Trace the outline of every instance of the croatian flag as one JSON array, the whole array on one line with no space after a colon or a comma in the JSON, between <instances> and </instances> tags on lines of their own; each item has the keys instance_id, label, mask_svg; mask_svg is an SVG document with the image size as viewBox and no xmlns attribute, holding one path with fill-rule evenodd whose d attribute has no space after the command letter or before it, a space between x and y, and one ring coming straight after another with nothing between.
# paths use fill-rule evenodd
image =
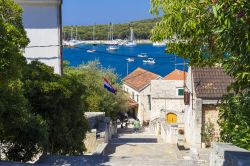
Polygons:
<instances>
[{"instance_id":1,"label":"croatian flag","mask_svg":"<svg viewBox=\"0 0 250 166\"><path fill-rule=\"evenodd\" d=\"M109 91L115 94L116 94L116 90L117 91L105 77L104 80L104 88L105 88Z\"/></svg>"}]
</instances>

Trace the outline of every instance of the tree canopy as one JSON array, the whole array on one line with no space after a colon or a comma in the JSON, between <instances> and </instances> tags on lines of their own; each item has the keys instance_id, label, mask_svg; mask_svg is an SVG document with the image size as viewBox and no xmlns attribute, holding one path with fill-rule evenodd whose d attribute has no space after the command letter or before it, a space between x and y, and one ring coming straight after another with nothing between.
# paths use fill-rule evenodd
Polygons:
<instances>
[{"instance_id":1,"label":"tree canopy","mask_svg":"<svg viewBox=\"0 0 250 166\"><path fill-rule=\"evenodd\" d=\"M152 5L151 12L157 15L160 11L163 14L160 21L153 30L152 40L157 41L163 40L166 38L171 38L175 33L183 42L172 43L168 44L167 52L177 54L189 60L191 65L200 66L204 66L208 65L212 66L217 63L221 64L227 73L235 79L235 82L230 87L233 94L225 96L222 104L220 113L221 137L224 141L233 143L242 147L249 149L250 141L250 122L249 120L250 112L249 102L250 94L249 90L250 86L250 31L250 1L246 0L225 0L221 1L213 0L199 0L201 1L191 0L186 1L180 0L171 0L167 1L157 0L151 0Z\"/></svg>"},{"instance_id":2,"label":"tree canopy","mask_svg":"<svg viewBox=\"0 0 250 166\"><path fill-rule=\"evenodd\" d=\"M130 36L130 27L133 27L134 33L136 39L149 39L151 35L151 30L159 20L158 18L156 19L150 19L138 21L122 24L114 24L113 27L113 31L114 39L128 39ZM78 32L78 39L85 40L92 40L93 38L93 28L94 26L75 26L77 27L71 26L68 26L64 27L64 39L66 40L70 40L71 38L71 29L72 29L74 39L75 37L76 28L77 28ZM101 25L95 25L95 38L97 40L107 40L108 38L109 24L103 24Z\"/></svg>"},{"instance_id":3,"label":"tree canopy","mask_svg":"<svg viewBox=\"0 0 250 166\"><path fill-rule=\"evenodd\" d=\"M105 112L106 116L110 116L113 120L117 120L117 113L123 111L127 111L128 109L128 99L126 95L122 90L121 85L117 82L119 82L118 77L111 69L106 69L104 68L100 69L98 61L95 61L84 64L77 68L70 67L66 67L65 70L65 74L68 75L75 75L79 80L86 88L86 92L84 96L83 97L85 102L86 110L90 112ZM104 77L108 79L117 90L117 94L115 95L112 93L103 88L103 79Z\"/></svg>"},{"instance_id":4,"label":"tree canopy","mask_svg":"<svg viewBox=\"0 0 250 166\"><path fill-rule=\"evenodd\" d=\"M0 85L2 84L17 78L20 73L20 67L25 64L25 59L22 54L24 48L27 46L28 42L25 31L22 24L22 8L17 5L14 1L10 0L0 0L0 49L1 47L0 56Z\"/></svg>"}]
</instances>

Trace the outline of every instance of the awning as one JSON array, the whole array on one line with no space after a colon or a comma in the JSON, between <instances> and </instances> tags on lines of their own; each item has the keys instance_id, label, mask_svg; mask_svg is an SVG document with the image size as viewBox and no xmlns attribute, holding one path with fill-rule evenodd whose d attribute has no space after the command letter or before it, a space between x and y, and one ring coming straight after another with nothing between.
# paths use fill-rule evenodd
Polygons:
<instances>
[{"instance_id":1,"label":"awning","mask_svg":"<svg viewBox=\"0 0 250 166\"><path fill-rule=\"evenodd\" d=\"M129 108L138 108L138 103L132 99L130 97L128 100L129 104Z\"/></svg>"}]
</instances>

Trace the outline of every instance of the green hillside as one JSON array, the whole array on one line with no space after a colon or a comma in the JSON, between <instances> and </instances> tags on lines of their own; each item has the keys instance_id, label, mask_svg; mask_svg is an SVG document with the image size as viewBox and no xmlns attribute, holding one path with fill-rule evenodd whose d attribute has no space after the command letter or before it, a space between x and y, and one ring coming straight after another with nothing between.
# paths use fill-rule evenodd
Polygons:
<instances>
[{"instance_id":1,"label":"green hillside","mask_svg":"<svg viewBox=\"0 0 250 166\"><path fill-rule=\"evenodd\" d=\"M152 29L159 20L159 18L155 18L157 19L150 19L138 21L135 21L123 24L114 24L113 27L114 39L124 39L129 38L130 34L130 25L134 30L134 34L136 39L149 39L151 35L151 31ZM78 39L85 40L92 40L93 32L93 26L77 26L78 32ZM96 37L94 38L97 40L107 40L108 36L108 24L102 24L100 25L96 25L95 28ZM68 26L64 27L64 39L68 40L70 37L71 26ZM75 31L75 25L74 27L74 33Z\"/></svg>"}]
</instances>

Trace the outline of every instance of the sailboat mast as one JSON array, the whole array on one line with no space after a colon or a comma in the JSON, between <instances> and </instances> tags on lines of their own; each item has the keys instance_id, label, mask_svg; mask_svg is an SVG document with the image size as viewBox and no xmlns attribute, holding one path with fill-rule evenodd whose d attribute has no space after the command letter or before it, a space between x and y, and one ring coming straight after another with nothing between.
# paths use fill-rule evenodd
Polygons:
<instances>
[{"instance_id":1,"label":"sailboat mast","mask_svg":"<svg viewBox=\"0 0 250 166\"><path fill-rule=\"evenodd\" d=\"M110 40L110 24L108 24L108 40Z\"/></svg>"},{"instance_id":2,"label":"sailboat mast","mask_svg":"<svg viewBox=\"0 0 250 166\"><path fill-rule=\"evenodd\" d=\"M134 38L133 29L134 28L130 27L130 41L133 41Z\"/></svg>"},{"instance_id":3,"label":"sailboat mast","mask_svg":"<svg viewBox=\"0 0 250 166\"><path fill-rule=\"evenodd\" d=\"M94 25L93 28L93 40L95 40L95 26L97 25Z\"/></svg>"},{"instance_id":4,"label":"sailboat mast","mask_svg":"<svg viewBox=\"0 0 250 166\"><path fill-rule=\"evenodd\" d=\"M71 27L71 40L73 40L73 27Z\"/></svg>"},{"instance_id":5,"label":"sailboat mast","mask_svg":"<svg viewBox=\"0 0 250 166\"><path fill-rule=\"evenodd\" d=\"M112 36L111 40L113 40L113 25L112 23L111 30L111 35L112 33L111 37Z\"/></svg>"},{"instance_id":6,"label":"sailboat mast","mask_svg":"<svg viewBox=\"0 0 250 166\"><path fill-rule=\"evenodd\" d=\"M74 40L77 40L78 36L78 31L76 26L76 39Z\"/></svg>"}]
</instances>

